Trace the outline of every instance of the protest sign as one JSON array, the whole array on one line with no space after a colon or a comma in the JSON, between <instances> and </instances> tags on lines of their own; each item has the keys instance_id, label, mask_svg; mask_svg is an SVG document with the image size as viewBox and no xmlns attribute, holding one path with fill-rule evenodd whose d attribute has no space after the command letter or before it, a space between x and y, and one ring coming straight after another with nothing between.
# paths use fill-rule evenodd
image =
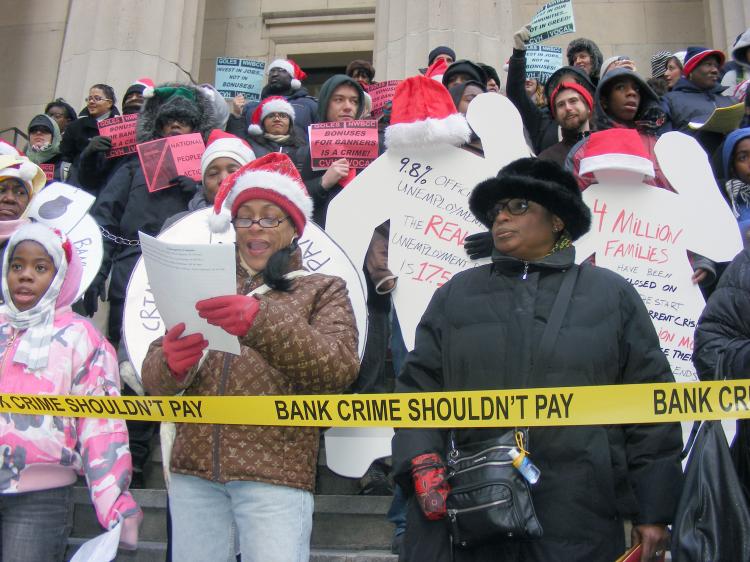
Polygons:
<instances>
[{"instance_id":1,"label":"protest sign","mask_svg":"<svg viewBox=\"0 0 750 562\"><path fill-rule=\"evenodd\" d=\"M399 80L392 80L368 85L365 89L370 96L372 101L371 112L372 119L378 119L383 113L384 106L387 102L392 101L396 88L401 81Z\"/></svg>"},{"instance_id":2,"label":"protest sign","mask_svg":"<svg viewBox=\"0 0 750 562\"><path fill-rule=\"evenodd\" d=\"M325 230L339 242L355 264L361 267L374 229L384 221L390 220L389 269L399 278L393 297L407 348L413 349L416 326L435 290L449 280L455 273L484 263L470 260L462 245L467 235L487 230L472 215L468 206L468 195L477 183L496 174L498 169L511 161L529 154L524 138L520 115L508 99L489 92L476 97L471 103L467 112L469 123L482 140L486 159L446 143L436 143L432 146L397 150L389 149L362 172L329 204ZM367 209L367 213L352 213L352 209Z\"/></svg>"},{"instance_id":3,"label":"protest sign","mask_svg":"<svg viewBox=\"0 0 750 562\"><path fill-rule=\"evenodd\" d=\"M563 66L563 59L562 48L558 47L539 45L528 45L526 52L526 78L529 79L533 78L541 82L546 82L552 73Z\"/></svg>"},{"instance_id":4,"label":"protest sign","mask_svg":"<svg viewBox=\"0 0 750 562\"><path fill-rule=\"evenodd\" d=\"M572 3L572 0L555 0L544 5L531 19L529 44L540 43L550 38L560 35L575 32L575 26Z\"/></svg>"},{"instance_id":5,"label":"protest sign","mask_svg":"<svg viewBox=\"0 0 750 562\"><path fill-rule=\"evenodd\" d=\"M115 158L136 152L136 143L137 145L136 133L138 114L131 114L127 115L118 116L103 120L98 123L99 135L109 137L112 141L112 148L106 153L106 158Z\"/></svg>"},{"instance_id":6,"label":"protest sign","mask_svg":"<svg viewBox=\"0 0 750 562\"><path fill-rule=\"evenodd\" d=\"M53 164L43 163L38 165L45 174L47 183L54 180L54 173L55 165Z\"/></svg>"},{"instance_id":7,"label":"protest sign","mask_svg":"<svg viewBox=\"0 0 750 562\"><path fill-rule=\"evenodd\" d=\"M742 248L741 238L731 211L722 198L713 178L707 156L694 138L675 132L663 135L654 147L660 167L677 193L643 183L641 174L631 172L606 170L594 172L598 181L583 192L583 198L592 211L592 227L590 232L576 242L576 258L581 262L593 254L597 265L615 271L627 279L640 295L652 319L664 353L678 382L692 382L698 380L692 361L695 328L705 302L698 286L692 282L693 269L688 258L688 251L718 262L731 260Z\"/></svg>"},{"instance_id":8,"label":"protest sign","mask_svg":"<svg viewBox=\"0 0 750 562\"><path fill-rule=\"evenodd\" d=\"M176 177L181 175L189 177L197 181L201 181L201 158L205 149L201 135L197 132L185 135L179 135L155 140L137 145L137 151L144 174L149 192L154 192L171 186L170 181Z\"/></svg>"},{"instance_id":9,"label":"protest sign","mask_svg":"<svg viewBox=\"0 0 750 562\"><path fill-rule=\"evenodd\" d=\"M312 170L325 170L338 159L345 158L349 161L349 165L356 169L363 169L378 157L378 139L377 120L356 120L341 122L321 123L310 125L309 134Z\"/></svg>"},{"instance_id":10,"label":"protest sign","mask_svg":"<svg viewBox=\"0 0 750 562\"><path fill-rule=\"evenodd\" d=\"M232 98L242 93L248 101L259 102L264 80L265 62L256 60L232 58L217 58L215 74L215 87L224 98Z\"/></svg>"}]
</instances>

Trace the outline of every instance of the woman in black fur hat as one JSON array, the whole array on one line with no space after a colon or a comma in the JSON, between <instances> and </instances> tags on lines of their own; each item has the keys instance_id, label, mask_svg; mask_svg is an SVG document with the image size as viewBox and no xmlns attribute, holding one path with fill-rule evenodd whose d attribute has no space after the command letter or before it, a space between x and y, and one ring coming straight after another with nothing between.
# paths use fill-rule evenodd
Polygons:
<instances>
[{"instance_id":1,"label":"woman in black fur hat","mask_svg":"<svg viewBox=\"0 0 750 562\"><path fill-rule=\"evenodd\" d=\"M474 189L468 203L477 220L491 230L494 243L492 263L459 273L437 290L418 327L415 347L408 357L397 382L396 392L425 392L670 382L674 379L646 309L634 288L617 273L588 264L576 266L573 242L589 230L592 218L572 175L553 162L524 158L512 163ZM397 481L411 493L403 551L405 560L457 561L613 561L625 551L624 519L633 520L633 542L643 543L642 561L663 553L668 544L667 525L671 522L683 481L680 460L682 442L679 424L554 427L552 421L549 427L531 428L525 446L542 475L531 487L531 496L543 533L541 539L517 540L498 534L474 547L465 548L451 543L445 503L452 486L446 467L447 431L435 429L399 429L393 441L393 458ZM509 428L461 429L454 430L458 449L497 437ZM512 502L498 502L495 517L516 516Z\"/></svg>"}]
</instances>

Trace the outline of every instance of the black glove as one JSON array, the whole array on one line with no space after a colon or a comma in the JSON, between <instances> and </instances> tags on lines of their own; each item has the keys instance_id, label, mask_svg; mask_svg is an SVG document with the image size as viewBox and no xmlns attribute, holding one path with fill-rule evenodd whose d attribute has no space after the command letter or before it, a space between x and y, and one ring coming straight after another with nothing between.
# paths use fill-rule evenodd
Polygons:
<instances>
[{"instance_id":1,"label":"black glove","mask_svg":"<svg viewBox=\"0 0 750 562\"><path fill-rule=\"evenodd\" d=\"M93 317L98 310L98 305L99 299L106 300L105 295L105 290L106 278L103 279L97 276L89 287L85 292L83 298L83 305L85 312L88 317Z\"/></svg>"},{"instance_id":2,"label":"black glove","mask_svg":"<svg viewBox=\"0 0 750 562\"><path fill-rule=\"evenodd\" d=\"M96 136L91 138L88 144L81 155L89 155L95 152L105 152L110 150L112 145L112 141L110 137L104 136Z\"/></svg>"},{"instance_id":3,"label":"black glove","mask_svg":"<svg viewBox=\"0 0 750 562\"><path fill-rule=\"evenodd\" d=\"M187 193L194 193L197 189L197 182L194 180L187 176L182 175L172 178L169 182L169 184L178 188Z\"/></svg>"},{"instance_id":4,"label":"black glove","mask_svg":"<svg viewBox=\"0 0 750 562\"><path fill-rule=\"evenodd\" d=\"M476 260L491 256L490 255L494 246L492 234L491 232L483 232L470 235L465 238L464 247L467 253L472 260Z\"/></svg>"}]
</instances>

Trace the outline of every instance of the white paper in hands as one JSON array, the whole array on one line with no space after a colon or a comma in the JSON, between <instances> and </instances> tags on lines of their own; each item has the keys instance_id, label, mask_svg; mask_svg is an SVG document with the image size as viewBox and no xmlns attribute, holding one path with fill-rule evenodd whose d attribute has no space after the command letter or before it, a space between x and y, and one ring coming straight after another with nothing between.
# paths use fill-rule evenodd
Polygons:
<instances>
[{"instance_id":1,"label":"white paper in hands","mask_svg":"<svg viewBox=\"0 0 750 562\"><path fill-rule=\"evenodd\" d=\"M110 530L91 539L83 543L72 558L70 562L111 562L116 557L122 529L122 520L117 525Z\"/></svg>"},{"instance_id":2,"label":"white paper in hands","mask_svg":"<svg viewBox=\"0 0 750 562\"><path fill-rule=\"evenodd\" d=\"M208 349L240 355L240 346L238 338L215 326L209 324L198 315L195 305L200 300L220 296L236 294L236 266L234 245L206 244L175 244L162 241L143 233L139 232L143 257L151 290L159 313L168 329L181 322L185 323L184 335L200 332L209 343Z\"/></svg>"}]
</instances>

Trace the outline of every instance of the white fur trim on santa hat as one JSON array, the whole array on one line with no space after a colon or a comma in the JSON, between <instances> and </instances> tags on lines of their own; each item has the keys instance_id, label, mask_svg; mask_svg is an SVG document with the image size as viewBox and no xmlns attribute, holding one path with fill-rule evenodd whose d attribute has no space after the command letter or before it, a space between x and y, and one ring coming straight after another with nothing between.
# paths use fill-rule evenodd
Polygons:
<instances>
[{"instance_id":1,"label":"white fur trim on santa hat","mask_svg":"<svg viewBox=\"0 0 750 562\"><path fill-rule=\"evenodd\" d=\"M651 161L645 158L631 154L613 153L608 153L595 156L587 157L582 158L579 170L579 175L583 175L606 169L628 171L641 174L650 178L655 178L654 164Z\"/></svg>"},{"instance_id":2,"label":"white fur trim on santa hat","mask_svg":"<svg viewBox=\"0 0 750 562\"><path fill-rule=\"evenodd\" d=\"M230 211L237 196L246 189L264 189L278 193L287 199L301 211L307 220L311 220L313 207L312 200L304 190L304 186L288 176L274 172L259 170L245 173L238 177L224 204Z\"/></svg>"},{"instance_id":3,"label":"white fur trim on santa hat","mask_svg":"<svg viewBox=\"0 0 750 562\"><path fill-rule=\"evenodd\" d=\"M471 130L464 116L458 112L441 119L429 118L423 121L390 125L385 132L385 145L387 149L397 149L419 147L437 144L447 144L458 146L469 142L471 135Z\"/></svg>"},{"instance_id":4,"label":"white fur trim on santa hat","mask_svg":"<svg viewBox=\"0 0 750 562\"><path fill-rule=\"evenodd\" d=\"M268 69L269 73L272 68L280 68L284 70L294 79L295 74L293 65L285 59L276 59L269 65Z\"/></svg>"},{"instance_id":5,"label":"white fur trim on santa hat","mask_svg":"<svg viewBox=\"0 0 750 562\"><path fill-rule=\"evenodd\" d=\"M287 101L279 99L274 99L263 104L261 115L261 122L271 113L283 113L289 115L293 121L295 118L295 111L292 105Z\"/></svg>"}]
</instances>

